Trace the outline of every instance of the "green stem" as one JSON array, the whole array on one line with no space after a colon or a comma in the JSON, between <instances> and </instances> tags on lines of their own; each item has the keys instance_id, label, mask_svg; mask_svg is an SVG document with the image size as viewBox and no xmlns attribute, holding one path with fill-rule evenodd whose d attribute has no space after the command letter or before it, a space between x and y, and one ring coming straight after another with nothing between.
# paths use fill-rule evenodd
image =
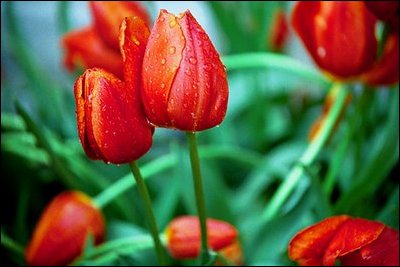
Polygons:
<instances>
[{"instance_id":1,"label":"green stem","mask_svg":"<svg viewBox=\"0 0 400 267\"><path fill-rule=\"evenodd\" d=\"M257 166L261 161L261 155L252 151L232 146L221 145L223 146L199 146L199 156L203 159L225 158L253 166ZM131 175L127 174L101 192L93 199L95 204L99 209L103 208L117 197L124 193L130 188L136 185L135 180L131 179ZM141 168L142 176L146 179L170 168L174 166L177 162L175 154L169 154L152 161Z\"/></svg>"},{"instance_id":2,"label":"green stem","mask_svg":"<svg viewBox=\"0 0 400 267\"><path fill-rule=\"evenodd\" d=\"M153 248L154 246L153 238L149 235L141 235L137 236L115 239L102 244L86 252L79 258L74 262L70 265L78 266L76 265L82 265L85 261L97 259L98 260L108 257L109 254L115 254L113 253L122 254L130 254L138 250L143 250ZM160 234L160 239L165 246L166 240L164 234Z\"/></svg>"},{"instance_id":3,"label":"green stem","mask_svg":"<svg viewBox=\"0 0 400 267\"><path fill-rule=\"evenodd\" d=\"M1 231L1 245L6 248L15 253L23 258L24 256L24 250L23 246L19 244L7 235Z\"/></svg>"},{"instance_id":4,"label":"green stem","mask_svg":"<svg viewBox=\"0 0 400 267\"><path fill-rule=\"evenodd\" d=\"M201 237L201 257L202 265L206 264L209 260L208 245L208 240L206 222L206 212L204 196L202 183L202 179L200 167L200 164L197 147L196 136L194 132L186 132L187 137L189 145L191 163L194 185L198 215L200 223Z\"/></svg>"},{"instance_id":5,"label":"green stem","mask_svg":"<svg viewBox=\"0 0 400 267\"><path fill-rule=\"evenodd\" d=\"M380 38L378 45L377 53L377 57L380 58L382 57L385 45L389 35L390 29L390 23L386 22L384 24L383 22L383 27Z\"/></svg>"},{"instance_id":6,"label":"green stem","mask_svg":"<svg viewBox=\"0 0 400 267\"><path fill-rule=\"evenodd\" d=\"M260 52L258 53L245 53L234 55L228 55L223 57L222 60L226 67L229 71L237 69L248 68L259 68L261 67L281 70L295 74L302 78L318 83L324 86L328 87L331 83L325 76L318 71L314 69L309 68L300 62L286 55L276 54L274 53Z\"/></svg>"},{"instance_id":7,"label":"green stem","mask_svg":"<svg viewBox=\"0 0 400 267\"><path fill-rule=\"evenodd\" d=\"M326 120L322 127L320 134L310 144L300 159L298 164L295 165L284 181L279 187L269 203L264 210L262 217L264 221L269 221L277 215L281 207L287 199L300 180L304 176L305 166L309 166L314 161L316 157L322 149L334 129L334 125L342 110L345 104L346 97L348 93L343 84L335 83L331 89L331 90L335 90L336 86L340 88L337 98L332 108L329 112Z\"/></svg>"},{"instance_id":8,"label":"green stem","mask_svg":"<svg viewBox=\"0 0 400 267\"><path fill-rule=\"evenodd\" d=\"M149 224L150 230L155 246L159 262L163 266L167 265L164 248L163 247L159 237L158 229L153 210L149 193L146 185L139 169L135 161L132 161L129 165L134 177L140 194L142 198L146 213L147 219Z\"/></svg>"}]
</instances>

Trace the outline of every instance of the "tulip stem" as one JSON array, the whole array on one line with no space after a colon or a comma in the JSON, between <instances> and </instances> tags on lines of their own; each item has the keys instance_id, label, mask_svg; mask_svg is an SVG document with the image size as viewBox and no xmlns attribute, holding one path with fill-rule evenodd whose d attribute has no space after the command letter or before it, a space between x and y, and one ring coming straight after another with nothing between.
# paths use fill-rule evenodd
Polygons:
<instances>
[{"instance_id":1,"label":"tulip stem","mask_svg":"<svg viewBox=\"0 0 400 267\"><path fill-rule=\"evenodd\" d=\"M141 174L140 170L135 161L132 161L129 165L135 179L137 186L139 192L142 198L144 205L149 226L150 226L150 231L153 239L157 254L160 265L167 265L164 248L163 247L159 235L158 229L153 210L149 193L143 178Z\"/></svg>"},{"instance_id":2,"label":"tulip stem","mask_svg":"<svg viewBox=\"0 0 400 267\"><path fill-rule=\"evenodd\" d=\"M189 144L190 156L194 186L195 191L198 214L200 224L201 236L201 261L203 266L208 262L210 258L208 250L208 246L206 220L206 212L204 195L202 183L202 179L200 167L200 163L197 146L196 136L194 132L186 132L187 139Z\"/></svg>"},{"instance_id":3,"label":"tulip stem","mask_svg":"<svg viewBox=\"0 0 400 267\"><path fill-rule=\"evenodd\" d=\"M268 205L266 206L262 215L263 220L268 222L276 216L280 209L305 173L305 166L310 166L324 146L333 131L335 122L336 122L345 104L347 95L347 91L343 84L339 83L335 83L330 90L335 90L336 87L341 87L338 93L337 99L328 114L325 122L322 126L320 134L311 142L299 161L300 164L294 165L292 169L284 181L279 187L276 192L272 197Z\"/></svg>"}]
</instances>

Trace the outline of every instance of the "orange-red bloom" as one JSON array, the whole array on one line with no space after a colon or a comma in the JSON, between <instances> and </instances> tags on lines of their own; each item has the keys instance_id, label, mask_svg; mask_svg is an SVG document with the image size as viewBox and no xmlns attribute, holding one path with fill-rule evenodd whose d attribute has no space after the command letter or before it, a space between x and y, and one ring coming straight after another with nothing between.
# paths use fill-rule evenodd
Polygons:
<instances>
[{"instance_id":1,"label":"orange-red bloom","mask_svg":"<svg viewBox=\"0 0 400 267\"><path fill-rule=\"evenodd\" d=\"M173 258L180 259L186 259L195 258L199 255L200 251L201 236L200 233L200 227L198 218L194 216L182 216L173 220L166 228L167 246L169 251ZM208 240L210 248L219 252L229 260L239 265L243 262L243 257L237 237L237 230L231 225L225 222L213 219L207 219Z\"/></svg>"},{"instance_id":2,"label":"orange-red bloom","mask_svg":"<svg viewBox=\"0 0 400 267\"><path fill-rule=\"evenodd\" d=\"M112 73L122 79L123 66L119 49L119 41L118 37L120 24L125 17L138 16L149 25L150 21L149 16L146 11L139 2L111 1L99 1L93 2L91 1L89 6L94 19L94 25L86 28L70 32L63 37L61 42L64 49L65 49L64 62L68 70L72 71L76 68L102 68Z\"/></svg>"},{"instance_id":3,"label":"orange-red bloom","mask_svg":"<svg viewBox=\"0 0 400 267\"><path fill-rule=\"evenodd\" d=\"M228 98L228 86L225 68L217 52L208 36L188 10L177 17L162 9L150 35L143 63L143 84L142 97L147 117L151 123L157 126L178 129L188 131L201 131L219 125L225 117Z\"/></svg>"},{"instance_id":4,"label":"orange-red bloom","mask_svg":"<svg viewBox=\"0 0 400 267\"><path fill-rule=\"evenodd\" d=\"M93 159L100 159L110 163L127 163L137 159L150 149L152 142L153 127L148 124L140 102L140 89L141 66L149 31L144 22L138 17L124 19L121 28L121 49L123 53L125 81L120 80L112 74L100 69L88 69L75 83L74 89L75 95L78 130L80 139L86 154Z\"/></svg>"},{"instance_id":5,"label":"orange-red bloom","mask_svg":"<svg viewBox=\"0 0 400 267\"><path fill-rule=\"evenodd\" d=\"M303 266L316 266L320 265L329 266L333 266L338 259L343 265L352 266L399 266L399 232L386 226L382 223L359 218L354 218L344 215L327 218L320 222L306 228L297 233L292 239L289 244L288 249L289 258Z\"/></svg>"},{"instance_id":6,"label":"orange-red bloom","mask_svg":"<svg viewBox=\"0 0 400 267\"><path fill-rule=\"evenodd\" d=\"M377 47L377 42L375 36L375 27L376 19L374 15L370 13L363 2L347 1L299 1L294 8L292 20L293 25L305 46L319 67L332 75L342 79L351 78L362 73L371 67L375 59Z\"/></svg>"},{"instance_id":7,"label":"orange-red bloom","mask_svg":"<svg viewBox=\"0 0 400 267\"><path fill-rule=\"evenodd\" d=\"M286 42L288 35L288 26L285 14L281 9L280 9L276 12L274 21L272 25L271 32L269 36L269 42L271 46L272 51L276 51L278 52L282 50Z\"/></svg>"},{"instance_id":8,"label":"orange-red bloom","mask_svg":"<svg viewBox=\"0 0 400 267\"><path fill-rule=\"evenodd\" d=\"M44 266L55 265L65 265L69 263L81 254L89 234L93 236L96 244L100 243L103 239L104 235L104 219L100 211L94 205L91 199L86 195L80 192L74 191L68 191L62 193L54 198L51 203L47 206L40 218L36 226L30 242L26 249L26 260L29 265L40 265Z\"/></svg>"}]
</instances>

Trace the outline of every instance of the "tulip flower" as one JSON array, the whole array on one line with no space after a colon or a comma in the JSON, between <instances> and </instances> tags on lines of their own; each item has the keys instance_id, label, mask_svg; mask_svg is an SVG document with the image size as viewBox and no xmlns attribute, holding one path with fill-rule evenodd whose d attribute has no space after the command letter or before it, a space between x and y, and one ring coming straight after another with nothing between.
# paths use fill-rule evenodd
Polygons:
<instances>
[{"instance_id":1,"label":"tulip flower","mask_svg":"<svg viewBox=\"0 0 400 267\"><path fill-rule=\"evenodd\" d=\"M102 242L104 235L104 219L100 211L94 205L90 197L78 191L68 191L62 193L54 198L44 211L37 224L26 251L26 260L29 265L39 265L43 266L56 265L65 265L71 263L83 250L89 234L94 238L95 244Z\"/></svg>"},{"instance_id":2,"label":"tulip flower","mask_svg":"<svg viewBox=\"0 0 400 267\"><path fill-rule=\"evenodd\" d=\"M319 265L330 266L334 266L337 259L344 265L349 266L399 266L399 232L379 222L358 218L354 218L345 215L341 215L328 218L320 222L306 228L297 233L292 239L289 244L288 249L289 258L303 266L315 266Z\"/></svg>"},{"instance_id":3,"label":"tulip flower","mask_svg":"<svg viewBox=\"0 0 400 267\"><path fill-rule=\"evenodd\" d=\"M167 247L172 257L176 259L190 259L198 257L200 252L200 227L198 218L194 216L182 216L175 219L167 226L166 231ZM210 248L220 253L229 260L240 265L243 260L241 249L237 237L237 230L231 225L225 222L213 219L207 219L208 239Z\"/></svg>"},{"instance_id":4,"label":"tulip flower","mask_svg":"<svg viewBox=\"0 0 400 267\"><path fill-rule=\"evenodd\" d=\"M228 98L228 86L225 68L217 52L208 36L188 10L177 17L165 10L161 10L149 38L143 63L143 82L142 95L143 103L147 117L151 123L159 127L174 128L185 131L201 131L219 125L225 117Z\"/></svg>"},{"instance_id":5,"label":"tulip flower","mask_svg":"<svg viewBox=\"0 0 400 267\"><path fill-rule=\"evenodd\" d=\"M276 51L278 52L282 50L284 46L288 36L288 25L285 16L284 12L280 9L276 12L274 21L271 30L272 28L271 33L269 36L269 42L271 46L272 51Z\"/></svg>"},{"instance_id":6,"label":"tulip flower","mask_svg":"<svg viewBox=\"0 0 400 267\"><path fill-rule=\"evenodd\" d=\"M89 5L94 21L93 26L73 31L66 34L62 39L61 43L65 51L64 62L68 70L73 71L76 67L85 69L90 68L102 68L114 74L119 78L123 78L123 65L119 49L119 27L125 17L139 16L145 22L147 26L150 25L150 19L148 14L139 2L112 1L90 1Z\"/></svg>"},{"instance_id":7,"label":"tulip flower","mask_svg":"<svg viewBox=\"0 0 400 267\"><path fill-rule=\"evenodd\" d=\"M308 51L312 56L317 65L323 70L339 79L348 79L361 74L372 66L375 60L377 48L377 41L375 37L375 27L376 19L374 15L370 13L363 2L349 1L301 1L296 4L293 13L292 22L294 27Z\"/></svg>"},{"instance_id":8,"label":"tulip flower","mask_svg":"<svg viewBox=\"0 0 400 267\"><path fill-rule=\"evenodd\" d=\"M119 47L119 30L121 22L125 17L130 17L137 16L141 18L147 25L151 24L149 15L139 2L125 1L90 1L90 7L94 21L95 28L97 29L99 34L104 41L110 47L118 51Z\"/></svg>"},{"instance_id":9,"label":"tulip flower","mask_svg":"<svg viewBox=\"0 0 400 267\"><path fill-rule=\"evenodd\" d=\"M123 52L124 68L126 79L122 81L112 74L100 69L89 69L76 81L74 86L78 129L80 139L87 156L93 159L101 159L106 162L119 164L132 162L148 151L152 143L153 128L148 124L140 102L140 86L141 66L146 42L150 31L139 17L125 18L121 28L121 48Z\"/></svg>"},{"instance_id":10,"label":"tulip flower","mask_svg":"<svg viewBox=\"0 0 400 267\"><path fill-rule=\"evenodd\" d=\"M65 35L62 40L62 45L67 51L64 58L64 63L69 71L73 71L77 68L84 69L94 67L103 68L116 75L122 78L123 66L120 53L110 48L101 40L99 35L93 27L87 27L82 29L71 32Z\"/></svg>"}]
</instances>

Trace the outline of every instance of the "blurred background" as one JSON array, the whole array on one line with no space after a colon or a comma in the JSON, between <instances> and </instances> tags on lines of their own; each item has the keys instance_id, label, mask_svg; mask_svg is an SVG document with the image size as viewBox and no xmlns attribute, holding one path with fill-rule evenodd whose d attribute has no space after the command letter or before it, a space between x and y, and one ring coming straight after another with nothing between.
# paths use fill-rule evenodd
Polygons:
<instances>
[{"instance_id":1,"label":"blurred background","mask_svg":"<svg viewBox=\"0 0 400 267\"><path fill-rule=\"evenodd\" d=\"M355 216L379 220L398 228L399 209L398 158L398 83L395 90L364 90L360 84L351 84L352 102L335 134L314 164L310 166L309 173L322 183L328 179L336 181L328 195L330 209L321 211L318 189L310 187L310 179L303 179L285 204L280 215L271 221L265 222L259 219L268 201L307 147L309 129L322 112L322 106L330 84L314 81L280 69L268 68L255 68L230 71L228 66L230 95L226 118L220 126L198 134L206 195L208 216L230 222L239 229L246 265L283 265L292 264L286 256L286 247L289 240L300 228L332 214L346 213ZM66 32L90 24L92 19L86 2L13 2L1 1L1 157L2 231L25 247L43 208L54 196L66 189L78 189L93 197L130 172L127 166L106 165L102 162L89 160L84 153L77 135L73 94L73 83L79 73L69 73L62 64L63 52L59 41ZM183 2L145 1L145 5L154 22L161 7L176 14L189 9L208 34L222 56L226 56L254 52L276 53L286 55L303 63L306 68L319 72L293 32L289 21L293 2ZM164 228L172 218L182 214L196 214L189 161L185 137L181 132L156 128L152 149L138 161L145 174L152 174L148 181L160 229ZM141 203L136 190L130 189L104 208L107 221L107 241L146 231ZM156 264L152 250L121 255L103 264ZM282 10L288 25L285 41L278 48L271 43L275 14ZM24 259L2 247L1 252L4 264L24 264ZM28 120L15 107L16 99L27 112ZM159 166L160 159L169 164L167 169Z\"/></svg>"}]
</instances>

